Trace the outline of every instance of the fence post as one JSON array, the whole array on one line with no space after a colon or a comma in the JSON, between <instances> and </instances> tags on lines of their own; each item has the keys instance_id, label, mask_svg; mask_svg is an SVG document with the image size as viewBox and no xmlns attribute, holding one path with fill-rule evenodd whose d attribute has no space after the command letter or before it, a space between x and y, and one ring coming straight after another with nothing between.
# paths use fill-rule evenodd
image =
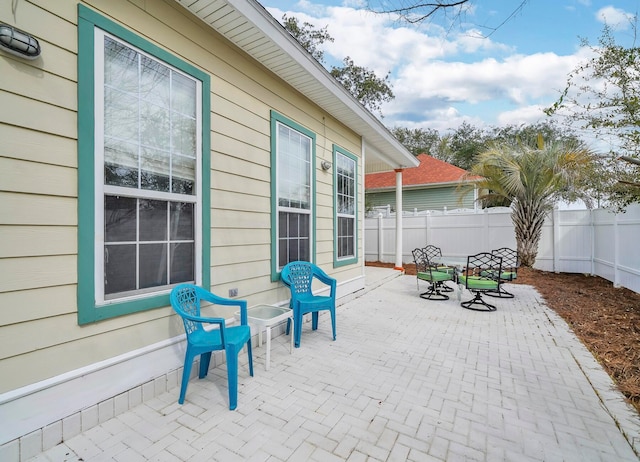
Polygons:
<instances>
[{"instance_id":1,"label":"fence post","mask_svg":"<svg viewBox=\"0 0 640 462\"><path fill-rule=\"evenodd\" d=\"M378 238L378 261L382 261L383 249L382 220L383 216L382 213L379 213L377 218L378 218L377 222L378 228L377 226L378 234L377 232Z\"/></svg>"},{"instance_id":2,"label":"fence post","mask_svg":"<svg viewBox=\"0 0 640 462\"><path fill-rule=\"evenodd\" d=\"M620 213L615 213L614 220L613 228L614 244L614 256L613 260L614 270L614 278L613 285L617 288L621 287L620 283L619 260L619 238L620 240L619 231L619 227L618 225Z\"/></svg>"},{"instance_id":3,"label":"fence post","mask_svg":"<svg viewBox=\"0 0 640 462\"><path fill-rule=\"evenodd\" d=\"M559 227L559 212L557 206L554 206L551 217L552 221L552 247L553 271L557 273L560 272L559 265L559 234L560 236Z\"/></svg>"},{"instance_id":4,"label":"fence post","mask_svg":"<svg viewBox=\"0 0 640 462\"><path fill-rule=\"evenodd\" d=\"M590 247L591 251L590 260L590 275L593 276L595 275L595 244L596 238L595 234L596 230L595 225L595 219L594 215L596 210L591 209L587 209L589 210L590 224Z\"/></svg>"},{"instance_id":5,"label":"fence post","mask_svg":"<svg viewBox=\"0 0 640 462\"><path fill-rule=\"evenodd\" d=\"M483 251L489 252L492 249L489 249L489 217L488 208L484 208L483 223L483 234L482 238L483 248L482 252Z\"/></svg>"}]
</instances>

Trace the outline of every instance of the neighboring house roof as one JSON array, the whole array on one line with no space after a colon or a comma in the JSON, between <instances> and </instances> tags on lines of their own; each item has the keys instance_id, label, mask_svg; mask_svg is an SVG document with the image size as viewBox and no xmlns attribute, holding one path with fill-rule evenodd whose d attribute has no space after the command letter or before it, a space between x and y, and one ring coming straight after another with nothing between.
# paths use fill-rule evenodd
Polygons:
<instances>
[{"instance_id":1,"label":"neighboring house roof","mask_svg":"<svg viewBox=\"0 0 640 462\"><path fill-rule=\"evenodd\" d=\"M425 154L421 154L416 157L420 162L419 166L403 170L402 176L403 187L411 187L445 185L455 185L468 180L463 179L469 173L463 169ZM365 190L368 191L376 189L395 189L396 185L396 172L387 172L373 173L365 175Z\"/></svg>"},{"instance_id":2,"label":"neighboring house roof","mask_svg":"<svg viewBox=\"0 0 640 462\"><path fill-rule=\"evenodd\" d=\"M418 165L414 157L391 133L383 124L354 97L313 57L308 53L264 7L254 0L174 0L188 10L272 72L277 75L339 121L363 137L365 153L365 161L383 161L393 168L404 168Z\"/></svg>"}]
</instances>

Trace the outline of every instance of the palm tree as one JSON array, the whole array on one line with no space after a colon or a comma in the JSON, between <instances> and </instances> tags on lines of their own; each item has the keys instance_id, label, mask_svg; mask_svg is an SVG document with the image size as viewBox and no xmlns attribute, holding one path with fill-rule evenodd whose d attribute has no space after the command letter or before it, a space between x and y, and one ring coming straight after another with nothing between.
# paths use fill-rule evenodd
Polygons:
<instances>
[{"instance_id":1,"label":"palm tree","mask_svg":"<svg viewBox=\"0 0 640 462\"><path fill-rule=\"evenodd\" d=\"M545 143L539 135L536 141L507 141L494 144L487 150L478 155L469 173L483 177L477 185L481 192L477 200L483 203L507 202L511 204L518 252L523 266L534 266L543 225L546 216L560 199L571 199L582 198L589 207L592 203L586 192L585 179L592 177L594 168L593 153L583 145L575 142L560 141Z\"/></svg>"}]
</instances>

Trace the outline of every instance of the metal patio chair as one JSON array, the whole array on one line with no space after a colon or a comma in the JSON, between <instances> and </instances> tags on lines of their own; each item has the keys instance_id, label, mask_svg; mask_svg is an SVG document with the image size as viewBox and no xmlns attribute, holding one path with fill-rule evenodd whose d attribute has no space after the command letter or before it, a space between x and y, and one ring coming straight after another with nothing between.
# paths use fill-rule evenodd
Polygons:
<instances>
[{"instance_id":1,"label":"metal patio chair","mask_svg":"<svg viewBox=\"0 0 640 462\"><path fill-rule=\"evenodd\" d=\"M439 271L437 264L431 263L424 249L417 248L412 251L414 262L416 266L417 282L418 290L419 288L419 281L425 281L429 283L428 290L418 295L422 298L429 300L448 300L449 298L446 294L442 294L444 281L452 281L454 277L453 273L448 273L444 271Z\"/></svg>"},{"instance_id":2,"label":"metal patio chair","mask_svg":"<svg viewBox=\"0 0 640 462\"><path fill-rule=\"evenodd\" d=\"M441 248L433 245L428 245L422 249L425 254L430 262L434 262L433 261L435 257L442 257L442 253ZM456 269L450 266L439 264L437 266L437 270L443 272L454 274L456 273ZM444 292L453 292L454 288L451 287L444 283L441 283L441 290Z\"/></svg>"},{"instance_id":3,"label":"metal patio chair","mask_svg":"<svg viewBox=\"0 0 640 462\"><path fill-rule=\"evenodd\" d=\"M502 269L500 275L500 279L502 283L507 283L517 279L517 271L520 264L519 255L517 251L506 247L490 251L492 254L502 257ZM514 298L513 294L505 290L501 283L499 290L496 292L488 292L486 295L499 298Z\"/></svg>"},{"instance_id":4,"label":"metal patio chair","mask_svg":"<svg viewBox=\"0 0 640 462\"><path fill-rule=\"evenodd\" d=\"M479 311L496 311L496 306L488 303L482 298L482 294L487 294L491 292L498 292L500 289L501 280L499 276L501 273L502 257L487 252L483 252L475 255L468 256L466 269L458 276L458 282L468 289L474 295L473 299L461 303L462 306L468 309Z\"/></svg>"}]
</instances>

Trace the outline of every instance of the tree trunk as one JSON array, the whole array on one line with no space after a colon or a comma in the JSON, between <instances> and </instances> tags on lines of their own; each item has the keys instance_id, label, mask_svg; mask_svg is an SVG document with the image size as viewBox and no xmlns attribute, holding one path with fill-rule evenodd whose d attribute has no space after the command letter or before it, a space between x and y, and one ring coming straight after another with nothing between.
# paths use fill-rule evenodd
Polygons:
<instances>
[{"instance_id":1,"label":"tree trunk","mask_svg":"<svg viewBox=\"0 0 640 462\"><path fill-rule=\"evenodd\" d=\"M514 225L518 252L521 266L533 267L537 256L538 247L546 214L546 209L539 203L526 203L515 201L512 216L512 221Z\"/></svg>"}]
</instances>

